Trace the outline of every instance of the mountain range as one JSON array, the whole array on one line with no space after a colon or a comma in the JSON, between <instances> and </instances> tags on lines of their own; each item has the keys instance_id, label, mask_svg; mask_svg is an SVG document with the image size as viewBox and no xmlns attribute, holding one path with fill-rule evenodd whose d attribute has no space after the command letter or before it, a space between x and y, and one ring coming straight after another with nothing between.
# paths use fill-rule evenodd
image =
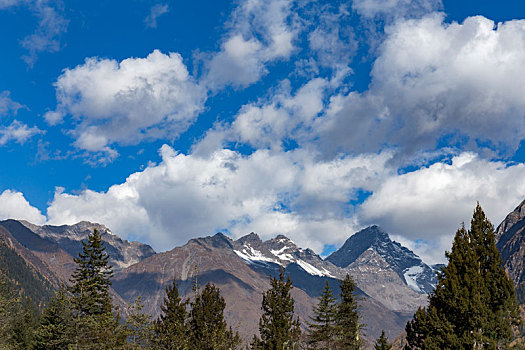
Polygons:
<instances>
[{"instance_id":1,"label":"mountain range","mask_svg":"<svg viewBox=\"0 0 525 350\"><path fill-rule=\"evenodd\" d=\"M40 226L19 220L0 221L0 258L23 261L25 279L30 276L32 285L41 285L37 297L42 304L49 298L50 290L68 282L75 265L74 259L82 249L82 242L95 228L101 232L115 272L112 289L115 303L123 308L140 296L145 303L145 311L156 317L159 313L166 286L177 280L181 295L191 297L195 283L201 286L212 281L220 290L227 303L225 314L227 321L247 339L257 331L262 293L269 288L269 277L277 275L283 267L293 282L292 294L296 302L296 313L305 324L327 280L336 293L339 281L348 273L353 276L356 282L362 320L366 325L365 332L369 339L377 338L384 328L388 337L393 338L404 330L405 325L419 306L426 305L428 296L437 283L436 272L441 266L429 266L411 250L390 239L389 235L377 226L370 226L350 236L342 246L324 259L310 249L299 247L283 234L264 242L255 232L235 240L221 233L211 236L191 239L184 245L165 252L157 253L148 245L122 239L100 224L83 222L73 225L52 226L48 225ZM525 218L525 200L496 229L497 246L502 253L505 267L518 288L524 286ZM3 264L0 273L7 274L16 283L17 273L6 271Z\"/></svg>"}]
</instances>

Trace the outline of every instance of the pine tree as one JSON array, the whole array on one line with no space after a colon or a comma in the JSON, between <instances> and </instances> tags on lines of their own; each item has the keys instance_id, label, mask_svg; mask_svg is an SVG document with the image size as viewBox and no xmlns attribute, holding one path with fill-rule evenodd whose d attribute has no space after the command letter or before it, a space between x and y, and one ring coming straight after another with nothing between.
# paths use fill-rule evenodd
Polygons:
<instances>
[{"instance_id":1,"label":"pine tree","mask_svg":"<svg viewBox=\"0 0 525 350\"><path fill-rule=\"evenodd\" d=\"M376 340L374 349L377 350L390 350L392 347L393 346L388 343L388 340L385 334L384 330L382 330L381 336Z\"/></svg>"},{"instance_id":2,"label":"pine tree","mask_svg":"<svg viewBox=\"0 0 525 350\"><path fill-rule=\"evenodd\" d=\"M347 274L344 280L340 284L341 294L335 321L336 327L336 340L334 348L340 349L355 350L361 349L362 345L362 342L360 338L360 330L363 326L360 322L358 310L358 304L354 295L356 289L356 285L351 276Z\"/></svg>"},{"instance_id":3,"label":"pine tree","mask_svg":"<svg viewBox=\"0 0 525 350\"><path fill-rule=\"evenodd\" d=\"M56 350L67 349L69 344L73 343L73 315L71 311L71 302L64 288L61 288L55 295L43 312L36 332L34 350Z\"/></svg>"},{"instance_id":4,"label":"pine tree","mask_svg":"<svg viewBox=\"0 0 525 350\"><path fill-rule=\"evenodd\" d=\"M126 321L126 324L128 332L128 349L142 349L149 348L151 339L153 338L153 328L150 315L143 312L144 304L140 295L134 302L133 304L128 307L128 317Z\"/></svg>"},{"instance_id":5,"label":"pine tree","mask_svg":"<svg viewBox=\"0 0 525 350\"><path fill-rule=\"evenodd\" d=\"M261 308L263 313L259 322L260 339L255 335L251 344L252 349L277 350L297 349L300 335L300 324L299 320L294 318L294 300L290 294L292 287L292 283L288 276L285 281L284 271L281 267L278 279L271 277L270 282L271 288L263 294L263 299Z\"/></svg>"},{"instance_id":6,"label":"pine tree","mask_svg":"<svg viewBox=\"0 0 525 350\"><path fill-rule=\"evenodd\" d=\"M313 311L314 315L311 319L312 323L308 323L308 330L307 341L309 345L314 346L315 349L325 349L329 350L333 349L333 346L335 338L335 321L337 310L337 306L336 299L333 294L327 279L325 288L318 300L318 305L314 307Z\"/></svg>"},{"instance_id":7,"label":"pine tree","mask_svg":"<svg viewBox=\"0 0 525 350\"><path fill-rule=\"evenodd\" d=\"M74 330L74 341L73 348L78 349L118 349L124 345L126 337L126 328L120 324L120 316L112 314L112 301L109 289L113 273L112 268L109 264L109 256L106 252L99 232L95 229L93 234L89 234L87 242L82 242L83 250L75 260L78 265L71 279L72 284L68 289L71 294Z\"/></svg>"},{"instance_id":8,"label":"pine tree","mask_svg":"<svg viewBox=\"0 0 525 350\"><path fill-rule=\"evenodd\" d=\"M109 255L105 252L105 248L100 234L96 228L93 234L89 234L87 243L82 240L83 252L79 253L79 257L74 260L78 265L71 279L72 286L68 289L73 297L73 308L81 315L96 315L111 312L112 308L111 297L109 293L109 288L111 284L110 278L113 276L112 268L109 264Z\"/></svg>"},{"instance_id":9,"label":"pine tree","mask_svg":"<svg viewBox=\"0 0 525 350\"><path fill-rule=\"evenodd\" d=\"M494 229L478 203L474 213L469 231L462 227L456 232L451 252L446 254L449 263L438 275L438 283L435 290L431 295L428 308L418 310L413 320L408 323L406 328L407 334L408 349L471 349L486 348L490 349L505 348L512 336L512 325L519 322L518 308L512 282L504 271L500 254L495 245Z\"/></svg>"},{"instance_id":10,"label":"pine tree","mask_svg":"<svg viewBox=\"0 0 525 350\"><path fill-rule=\"evenodd\" d=\"M189 349L190 345L188 341L189 331L187 321L188 314L187 311L188 299L183 301L178 291L176 279L174 279L173 284L166 287L166 295L164 299L163 305L161 305L161 316L154 322L153 329L155 334L152 342L156 349L177 350Z\"/></svg>"},{"instance_id":11,"label":"pine tree","mask_svg":"<svg viewBox=\"0 0 525 350\"><path fill-rule=\"evenodd\" d=\"M220 291L213 284L208 283L201 292L197 294L195 299L191 305L189 327L190 329L192 349L199 350L223 350L234 349L241 343L240 336L230 328L228 328L224 317L224 311L226 304L224 298L220 295Z\"/></svg>"}]
</instances>

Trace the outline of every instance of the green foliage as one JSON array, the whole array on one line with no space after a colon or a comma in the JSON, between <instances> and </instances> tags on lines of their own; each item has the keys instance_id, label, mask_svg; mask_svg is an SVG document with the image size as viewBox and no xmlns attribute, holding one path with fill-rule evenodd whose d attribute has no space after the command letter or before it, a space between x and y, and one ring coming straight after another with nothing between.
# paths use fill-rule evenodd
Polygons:
<instances>
[{"instance_id":1,"label":"green foliage","mask_svg":"<svg viewBox=\"0 0 525 350\"><path fill-rule=\"evenodd\" d=\"M50 300L53 295L53 289L49 282L37 271L29 267L22 257L19 256L16 251L7 246L2 242L0 242L0 274L5 275L4 282L17 291L21 297L30 299L35 307L42 308Z\"/></svg>"},{"instance_id":2,"label":"green foliage","mask_svg":"<svg viewBox=\"0 0 525 350\"><path fill-rule=\"evenodd\" d=\"M278 278L271 277L270 282L271 288L263 294L263 299L261 308L263 313L259 322L260 339L255 335L251 343L252 349L276 350L297 349L300 335L300 324L299 320L294 318L294 300L290 294L292 288L292 283L288 276L285 281L284 269L281 269Z\"/></svg>"},{"instance_id":3,"label":"green foliage","mask_svg":"<svg viewBox=\"0 0 525 350\"><path fill-rule=\"evenodd\" d=\"M388 340L385 334L384 330L382 330L381 336L376 340L374 348L376 350L390 350L392 347L392 345L388 343Z\"/></svg>"},{"instance_id":4,"label":"green foliage","mask_svg":"<svg viewBox=\"0 0 525 350\"><path fill-rule=\"evenodd\" d=\"M200 293L198 293L191 306L189 326L191 337L191 348L197 350L222 350L235 349L241 342L239 335L230 328L228 328L224 318L224 311L226 304L218 288L209 282Z\"/></svg>"},{"instance_id":5,"label":"green foliage","mask_svg":"<svg viewBox=\"0 0 525 350\"><path fill-rule=\"evenodd\" d=\"M29 298L21 298L20 293L7 280L4 275L0 275L0 348L11 349L25 349L29 348L33 340L35 327L38 320L38 316L37 312Z\"/></svg>"},{"instance_id":6,"label":"green foliage","mask_svg":"<svg viewBox=\"0 0 525 350\"><path fill-rule=\"evenodd\" d=\"M83 250L75 260L78 265L71 279L72 285L69 289L73 297L72 301L75 309L81 316L86 315L96 315L111 312L112 308L111 298L109 293L110 279L113 275L112 268L108 263L109 255L105 252L105 248L99 232L95 229L93 234L88 235L88 242L82 242Z\"/></svg>"},{"instance_id":7,"label":"green foliage","mask_svg":"<svg viewBox=\"0 0 525 350\"><path fill-rule=\"evenodd\" d=\"M166 287L166 295L164 299L163 305L161 305L161 316L155 321L153 326L154 334L152 341L156 349L161 349L178 350L187 349L189 346L188 340L189 332L187 321L187 311L188 299L183 301L179 293L176 280L174 279L173 284Z\"/></svg>"},{"instance_id":8,"label":"green foliage","mask_svg":"<svg viewBox=\"0 0 525 350\"><path fill-rule=\"evenodd\" d=\"M75 260L78 265L71 279L72 285L68 289L71 294L71 299L73 318L73 332L72 347L76 349L118 349L124 345L127 333L125 326L121 325L119 315L112 314L112 302L109 290L111 284L112 268L108 263L109 257L105 250L100 233L95 229L93 234L88 235L88 242L82 242L83 250Z\"/></svg>"},{"instance_id":9,"label":"green foliage","mask_svg":"<svg viewBox=\"0 0 525 350\"><path fill-rule=\"evenodd\" d=\"M500 254L495 245L494 230L478 203L468 231L463 227L456 232L451 252L446 254L450 263L438 274L438 283L435 290L431 296L428 308L420 308L416 313L413 320L408 323L406 328L407 334L408 349L468 349L485 348L490 349L505 348L512 337L512 326L519 322L519 314L513 284L504 271Z\"/></svg>"},{"instance_id":10,"label":"green foliage","mask_svg":"<svg viewBox=\"0 0 525 350\"><path fill-rule=\"evenodd\" d=\"M336 325L335 323L337 311L337 306L336 299L333 295L328 280L321 295L318 299L318 304L314 307L313 312L314 315L308 325L307 343L317 349L325 349L329 350L333 349L336 333Z\"/></svg>"},{"instance_id":11,"label":"green foliage","mask_svg":"<svg viewBox=\"0 0 525 350\"><path fill-rule=\"evenodd\" d=\"M344 280L340 284L341 293L335 321L336 327L336 340L334 349L340 349L357 350L362 348L362 341L360 337L360 331L363 326L360 322L358 310L358 304L354 294L357 286L351 276L347 274Z\"/></svg>"},{"instance_id":12,"label":"green foliage","mask_svg":"<svg viewBox=\"0 0 525 350\"><path fill-rule=\"evenodd\" d=\"M151 341L153 338L153 327L150 315L143 312L144 305L140 295L128 309L128 317L126 321L126 325L128 333L127 342L127 349L142 349L149 348Z\"/></svg>"},{"instance_id":13,"label":"green foliage","mask_svg":"<svg viewBox=\"0 0 525 350\"><path fill-rule=\"evenodd\" d=\"M34 350L55 350L66 349L73 341L73 317L70 300L65 289L61 288L55 295L41 316L39 325L36 332Z\"/></svg>"}]
</instances>

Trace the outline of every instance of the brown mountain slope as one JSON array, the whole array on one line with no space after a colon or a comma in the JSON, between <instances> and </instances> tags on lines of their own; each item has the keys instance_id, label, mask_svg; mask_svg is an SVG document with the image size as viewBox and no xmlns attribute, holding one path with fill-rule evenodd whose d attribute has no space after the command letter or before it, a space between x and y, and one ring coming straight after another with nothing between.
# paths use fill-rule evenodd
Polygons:
<instances>
[{"instance_id":1,"label":"brown mountain slope","mask_svg":"<svg viewBox=\"0 0 525 350\"><path fill-rule=\"evenodd\" d=\"M229 323L240 331L245 339L249 339L258 329L262 293L269 288L269 274L277 275L279 265L270 263L264 264L248 263L239 257L233 250L233 241L220 233L215 236L191 240L185 245L164 253L157 254L118 272L114 279L114 288L128 303L141 296L146 303L145 312L158 316L166 287L176 277L181 294L191 297L196 274L200 287L212 281L220 290L227 303L225 314ZM408 316L391 311L359 290L361 310L364 323L368 324L366 333L371 337L375 337L384 329L392 336L401 332ZM299 279L311 278L309 285L315 284L317 293L311 287L308 293L298 288L293 289L292 294L296 302L296 313L303 322L309 319L313 305L317 302L316 298L325 284L327 277L312 276L293 265L287 272ZM338 289L336 279L330 279L334 289Z\"/></svg>"}]
</instances>

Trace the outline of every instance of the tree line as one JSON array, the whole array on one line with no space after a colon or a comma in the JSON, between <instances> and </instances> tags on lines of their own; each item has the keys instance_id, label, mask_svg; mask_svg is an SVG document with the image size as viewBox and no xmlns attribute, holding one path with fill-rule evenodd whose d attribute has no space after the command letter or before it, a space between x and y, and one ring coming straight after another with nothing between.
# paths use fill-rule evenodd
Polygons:
<instances>
[{"instance_id":1,"label":"tree line","mask_svg":"<svg viewBox=\"0 0 525 350\"><path fill-rule=\"evenodd\" d=\"M75 260L77 266L68 286L63 286L48 303L41 314L24 305L18 294L0 282L0 348L11 349L145 349L210 350L248 349L259 350L338 349L358 350L363 348L364 326L361 321L355 283L349 274L339 283L339 297L335 296L327 281L309 320L302 325L294 313L294 300L291 294L292 282L281 268L277 277L270 277L270 288L263 293L259 331L247 344L242 342L240 334L225 322L224 315L226 304L217 287L209 282L202 289L195 283L192 298L183 298L179 293L176 279L167 287L159 318L155 319L143 311L144 304L140 297L127 309L125 321L118 309L113 306L110 288L113 273L99 232L95 230L83 244L83 250ZM469 230L462 226L456 233L451 252L447 252L448 263L438 274L438 284L429 298L429 306L419 309L406 327L404 350L448 349L525 349L517 331L523 331L513 285L503 269L500 255L495 246L494 229L478 204L474 213ZM376 350L392 349L384 331L374 344Z\"/></svg>"}]
</instances>

